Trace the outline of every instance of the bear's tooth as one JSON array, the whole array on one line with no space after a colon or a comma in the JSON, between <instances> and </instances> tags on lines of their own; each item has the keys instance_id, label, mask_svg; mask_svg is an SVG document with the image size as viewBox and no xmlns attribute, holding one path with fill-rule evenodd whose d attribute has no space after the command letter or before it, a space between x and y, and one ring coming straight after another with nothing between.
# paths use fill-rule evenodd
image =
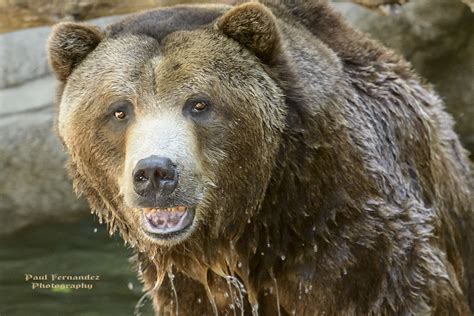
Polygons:
<instances>
[{"instance_id":1,"label":"bear's tooth","mask_svg":"<svg viewBox=\"0 0 474 316\"><path fill-rule=\"evenodd\" d=\"M143 212L147 215L153 213L155 210L156 209L150 208L143 208Z\"/></svg>"}]
</instances>

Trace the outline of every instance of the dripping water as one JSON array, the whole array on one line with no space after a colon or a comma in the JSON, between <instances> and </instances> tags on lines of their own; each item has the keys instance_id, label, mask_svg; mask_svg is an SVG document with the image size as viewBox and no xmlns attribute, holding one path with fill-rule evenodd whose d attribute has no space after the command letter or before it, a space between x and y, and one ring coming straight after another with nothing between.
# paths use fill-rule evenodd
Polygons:
<instances>
[{"instance_id":1,"label":"dripping water","mask_svg":"<svg viewBox=\"0 0 474 316\"><path fill-rule=\"evenodd\" d=\"M149 292L145 292L147 293L144 293L136 304L135 306L133 315L136 316L141 316L141 312L140 310L144 305L146 299L149 298Z\"/></svg>"},{"instance_id":2,"label":"dripping water","mask_svg":"<svg viewBox=\"0 0 474 316\"><path fill-rule=\"evenodd\" d=\"M225 277L227 281L227 282L233 285L236 289L238 294L239 294L239 298L237 300L239 306L241 310L241 315L244 315L244 304L243 293L246 293L244 285L241 283L239 279L233 276L227 276ZM232 290L231 288L231 292L232 294Z\"/></svg>"},{"instance_id":3,"label":"dripping water","mask_svg":"<svg viewBox=\"0 0 474 316\"><path fill-rule=\"evenodd\" d=\"M272 270L270 270L270 275L273 281L275 287L275 291L277 307L277 315L280 316L281 316L280 305L279 293L277 281Z\"/></svg>"},{"instance_id":4,"label":"dripping water","mask_svg":"<svg viewBox=\"0 0 474 316\"><path fill-rule=\"evenodd\" d=\"M230 294L231 300L234 307L235 308L232 308L234 316L236 316L236 308L239 307L243 310L243 307L240 307L238 303L239 302L236 302L233 291L231 282L230 281L227 277L226 279L227 283Z\"/></svg>"},{"instance_id":5,"label":"dripping water","mask_svg":"<svg viewBox=\"0 0 474 316\"><path fill-rule=\"evenodd\" d=\"M257 302L256 304L252 305L252 316L259 316L258 310L259 308L259 306Z\"/></svg>"},{"instance_id":6,"label":"dripping water","mask_svg":"<svg viewBox=\"0 0 474 316\"><path fill-rule=\"evenodd\" d=\"M142 277L143 273L142 266L142 262L140 261L138 261L138 276L141 277Z\"/></svg>"},{"instance_id":7,"label":"dripping water","mask_svg":"<svg viewBox=\"0 0 474 316\"><path fill-rule=\"evenodd\" d=\"M176 307L176 316L178 316L179 308L178 296L177 293L174 282L174 277L175 277L173 273L172 272L171 267L168 271L168 278L169 278L173 293L175 299Z\"/></svg>"}]
</instances>

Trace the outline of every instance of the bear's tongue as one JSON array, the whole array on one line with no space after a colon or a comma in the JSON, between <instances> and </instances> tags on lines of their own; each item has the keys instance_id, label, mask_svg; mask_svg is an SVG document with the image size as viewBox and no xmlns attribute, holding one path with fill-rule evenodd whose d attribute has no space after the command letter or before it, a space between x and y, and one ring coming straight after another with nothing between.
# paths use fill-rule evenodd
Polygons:
<instances>
[{"instance_id":1,"label":"bear's tongue","mask_svg":"<svg viewBox=\"0 0 474 316\"><path fill-rule=\"evenodd\" d=\"M170 208L165 209L151 208L147 208L143 209L144 215L147 221L148 225L149 231L153 233L168 233L178 231L186 227L188 223L186 220L188 211L186 207L182 206Z\"/></svg>"}]
</instances>

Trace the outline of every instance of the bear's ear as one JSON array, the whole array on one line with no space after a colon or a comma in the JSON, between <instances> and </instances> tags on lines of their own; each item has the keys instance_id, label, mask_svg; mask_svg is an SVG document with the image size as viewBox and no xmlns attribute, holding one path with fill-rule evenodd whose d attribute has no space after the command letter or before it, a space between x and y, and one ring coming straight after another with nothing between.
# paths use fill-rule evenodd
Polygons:
<instances>
[{"instance_id":1,"label":"bear's ear","mask_svg":"<svg viewBox=\"0 0 474 316\"><path fill-rule=\"evenodd\" d=\"M233 39L249 49L264 62L269 63L274 61L280 50L280 35L275 17L271 11L263 5L258 3L246 3L235 7L229 11L217 20L215 26L219 30L229 37Z\"/></svg>"},{"instance_id":2,"label":"bear's ear","mask_svg":"<svg viewBox=\"0 0 474 316\"><path fill-rule=\"evenodd\" d=\"M104 33L97 27L85 24L67 22L63 22L54 26L48 41L48 54L49 62L58 79L64 82L69 76L73 70L89 53L93 51L104 37Z\"/></svg>"}]
</instances>

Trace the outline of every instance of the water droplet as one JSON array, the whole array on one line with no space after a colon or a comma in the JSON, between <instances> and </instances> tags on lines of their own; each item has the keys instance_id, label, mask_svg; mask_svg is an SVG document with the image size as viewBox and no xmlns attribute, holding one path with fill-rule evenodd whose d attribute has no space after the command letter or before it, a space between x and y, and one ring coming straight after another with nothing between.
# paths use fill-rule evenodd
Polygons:
<instances>
[{"instance_id":1,"label":"water droplet","mask_svg":"<svg viewBox=\"0 0 474 316\"><path fill-rule=\"evenodd\" d=\"M230 297L229 296L229 295L226 291L224 294L225 299L226 298Z\"/></svg>"},{"instance_id":2,"label":"water droplet","mask_svg":"<svg viewBox=\"0 0 474 316\"><path fill-rule=\"evenodd\" d=\"M259 314L258 312L259 306L257 302L256 304L252 305L252 315L254 316L258 316Z\"/></svg>"},{"instance_id":3,"label":"water droplet","mask_svg":"<svg viewBox=\"0 0 474 316\"><path fill-rule=\"evenodd\" d=\"M264 256L264 252L261 252L261 255Z\"/></svg>"},{"instance_id":4,"label":"water droplet","mask_svg":"<svg viewBox=\"0 0 474 316\"><path fill-rule=\"evenodd\" d=\"M318 247L319 246L315 245L313 247L314 252L317 252L318 251Z\"/></svg>"},{"instance_id":5,"label":"water droplet","mask_svg":"<svg viewBox=\"0 0 474 316\"><path fill-rule=\"evenodd\" d=\"M286 256L285 255L281 255L281 260L284 261L286 260Z\"/></svg>"},{"instance_id":6,"label":"water droplet","mask_svg":"<svg viewBox=\"0 0 474 316\"><path fill-rule=\"evenodd\" d=\"M251 223L251 219L249 218L247 221L247 223L251 224L249 223Z\"/></svg>"},{"instance_id":7,"label":"water droplet","mask_svg":"<svg viewBox=\"0 0 474 316\"><path fill-rule=\"evenodd\" d=\"M277 280L274 275L273 270L269 270L271 279L272 278L275 289L276 302L277 314L279 316L281 316L280 303L279 293Z\"/></svg>"},{"instance_id":8,"label":"water droplet","mask_svg":"<svg viewBox=\"0 0 474 316\"><path fill-rule=\"evenodd\" d=\"M96 228L94 228L93 232L96 233L97 233L98 229Z\"/></svg>"},{"instance_id":9,"label":"water droplet","mask_svg":"<svg viewBox=\"0 0 474 316\"><path fill-rule=\"evenodd\" d=\"M242 267L242 263L240 262L238 262L237 265L238 268L241 268Z\"/></svg>"},{"instance_id":10,"label":"water droplet","mask_svg":"<svg viewBox=\"0 0 474 316\"><path fill-rule=\"evenodd\" d=\"M198 298L197 300L198 304L201 304L202 302L201 298Z\"/></svg>"},{"instance_id":11,"label":"water droplet","mask_svg":"<svg viewBox=\"0 0 474 316\"><path fill-rule=\"evenodd\" d=\"M128 282L128 284L127 285L129 290L133 290L133 286L134 287L132 282Z\"/></svg>"},{"instance_id":12,"label":"water droplet","mask_svg":"<svg viewBox=\"0 0 474 316\"><path fill-rule=\"evenodd\" d=\"M136 304L135 306L133 315L140 316L141 314L140 310L143 306L146 299L149 297L149 293L147 292L145 292L140 298Z\"/></svg>"},{"instance_id":13,"label":"water droplet","mask_svg":"<svg viewBox=\"0 0 474 316\"><path fill-rule=\"evenodd\" d=\"M174 282L174 279L175 277L171 269L172 268L170 268L167 273L170 281L172 290L172 294L174 297L174 301L172 301L173 303L176 302L176 309L175 314L178 315L179 313L179 306L178 297L176 289Z\"/></svg>"},{"instance_id":14,"label":"water droplet","mask_svg":"<svg viewBox=\"0 0 474 316\"><path fill-rule=\"evenodd\" d=\"M312 228L313 233L315 230L316 232L316 227L314 225Z\"/></svg>"}]
</instances>

